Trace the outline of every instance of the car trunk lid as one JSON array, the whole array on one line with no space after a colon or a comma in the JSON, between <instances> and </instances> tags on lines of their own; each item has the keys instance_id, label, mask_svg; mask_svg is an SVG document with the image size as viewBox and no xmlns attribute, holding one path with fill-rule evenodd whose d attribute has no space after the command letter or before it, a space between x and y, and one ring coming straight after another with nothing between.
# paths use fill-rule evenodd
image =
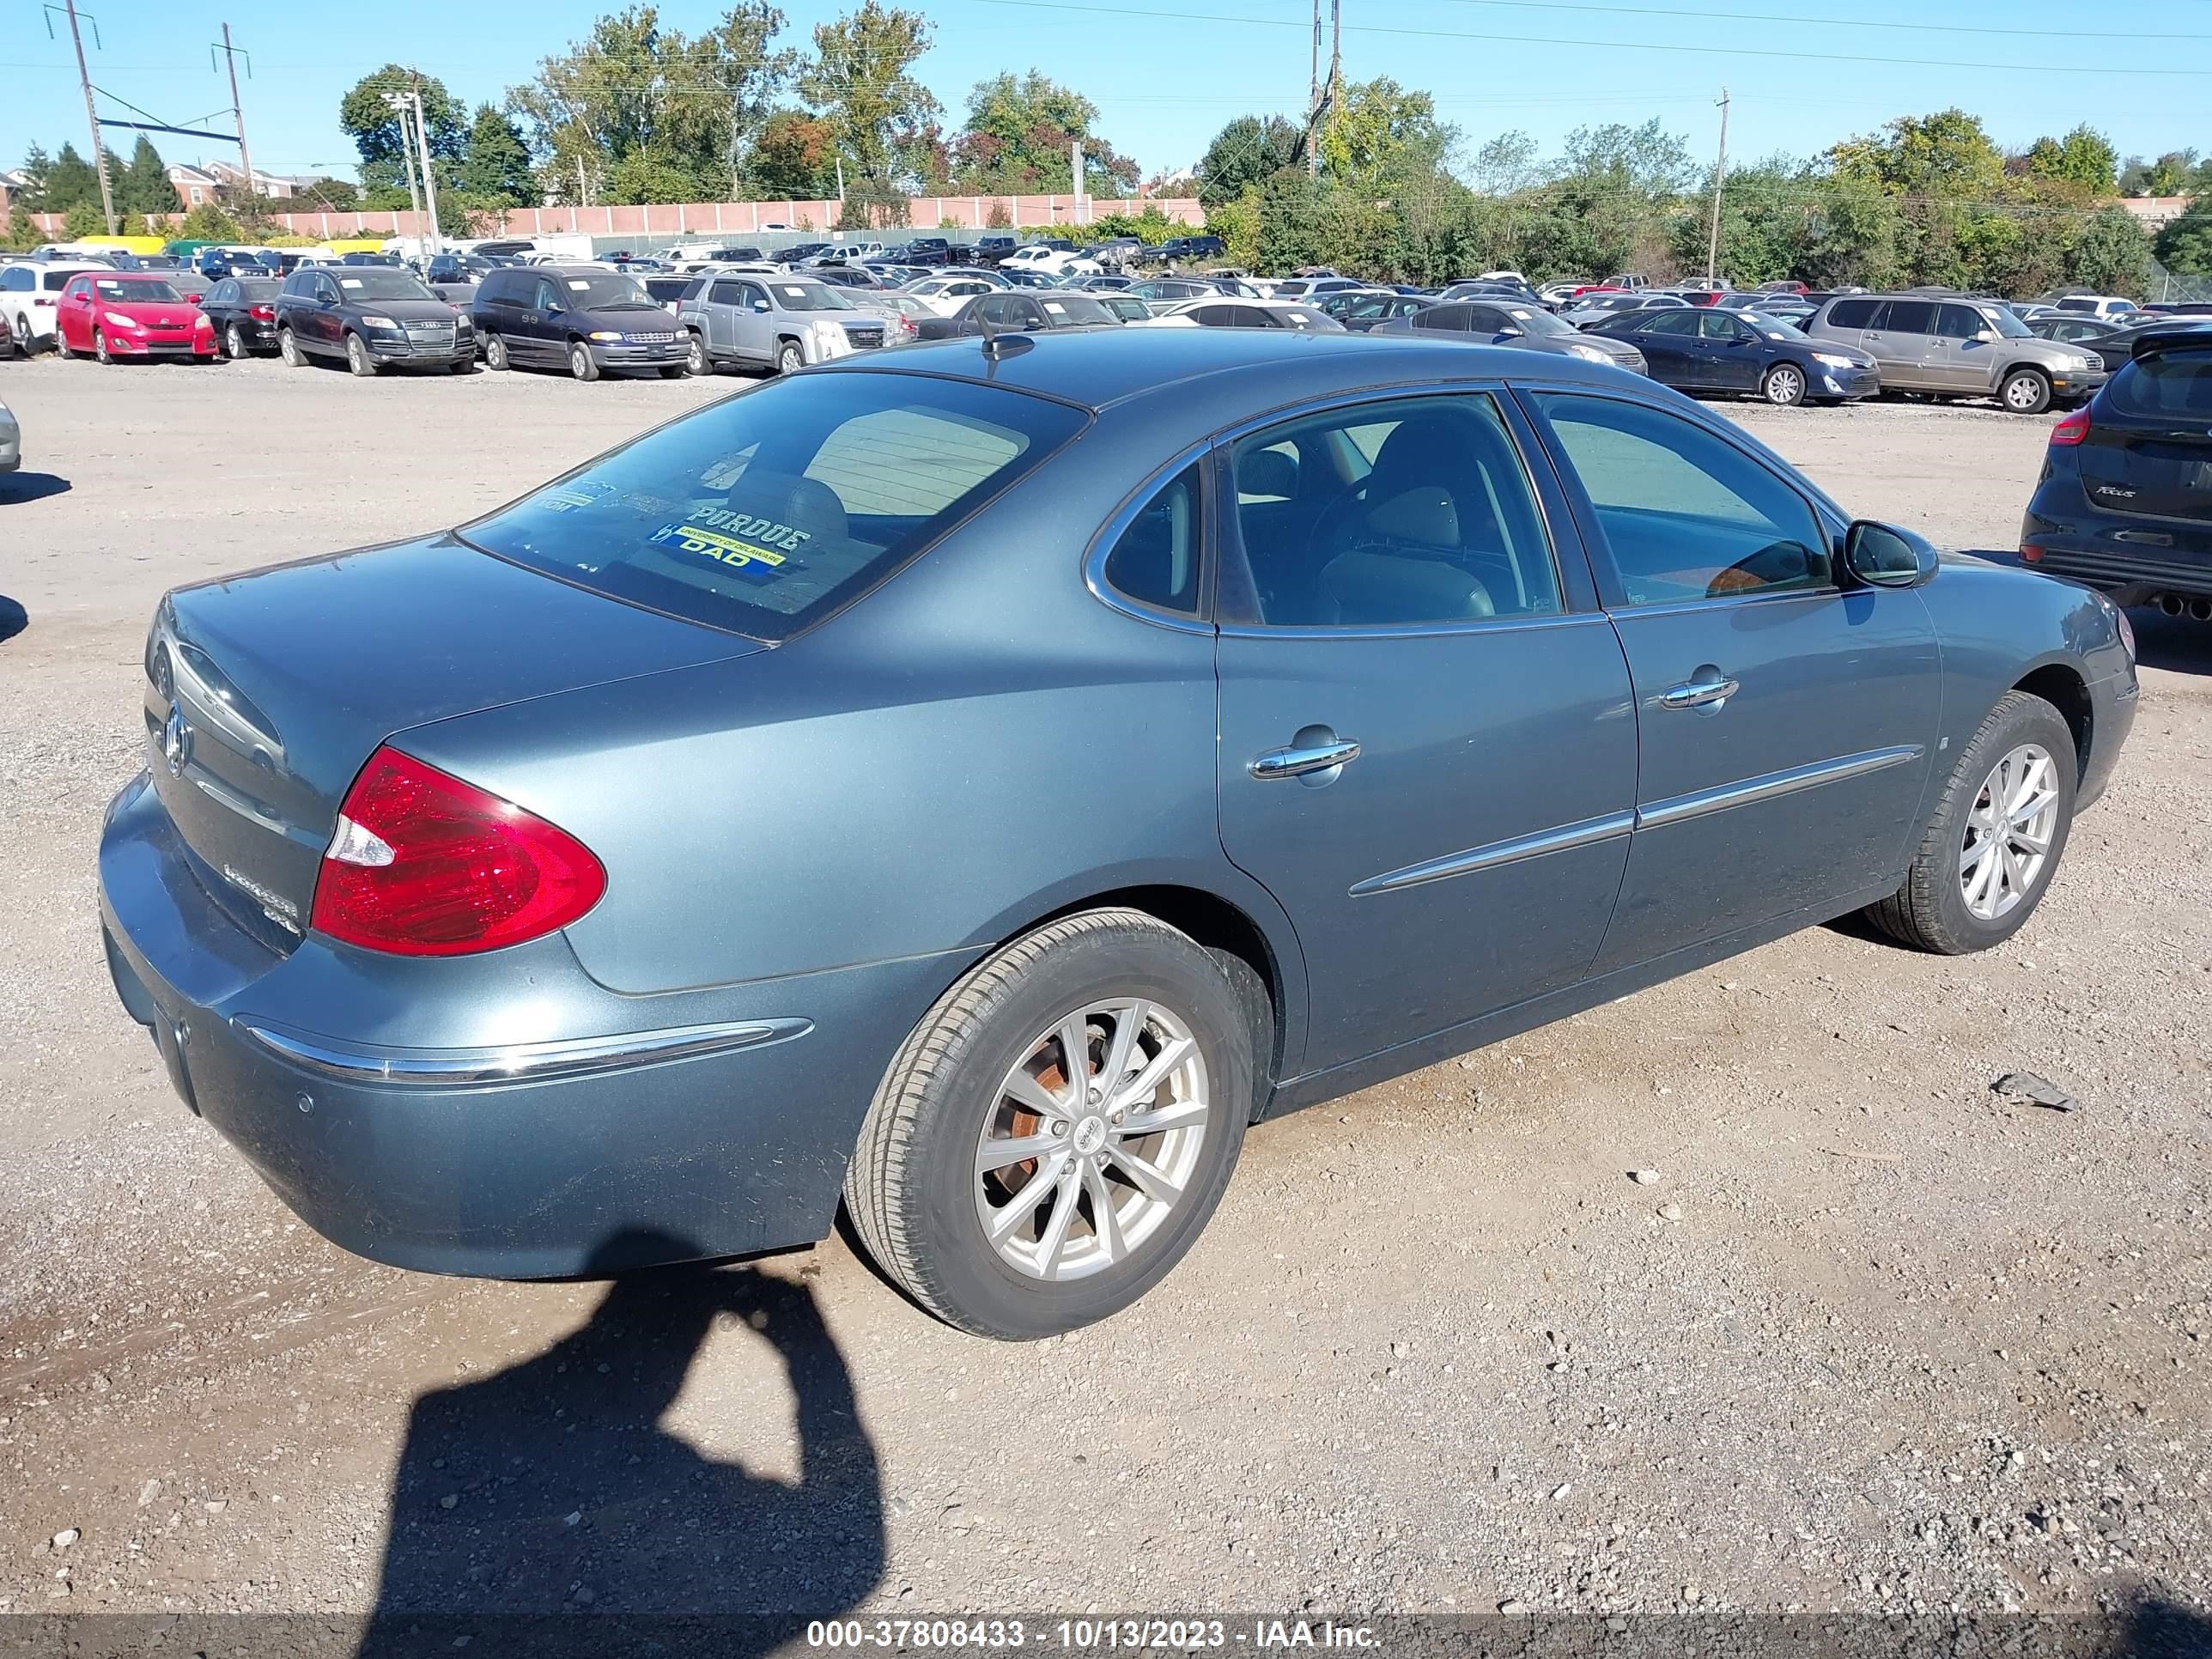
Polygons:
<instances>
[{"instance_id":1,"label":"car trunk lid","mask_svg":"<svg viewBox=\"0 0 2212 1659\"><path fill-rule=\"evenodd\" d=\"M271 568L174 592L164 600L148 642L143 722L154 784L210 893L247 930L278 951L295 946L307 927L319 865L346 789L379 743L412 726L493 707L758 651L755 641L617 602L439 537Z\"/></svg>"},{"instance_id":2,"label":"car trunk lid","mask_svg":"<svg viewBox=\"0 0 2212 1659\"><path fill-rule=\"evenodd\" d=\"M2143 341L2097 401L2078 458L2083 489L2091 505L2116 513L2203 522L2212 521L2212 331L2197 339Z\"/></svg>"}]
</instances>

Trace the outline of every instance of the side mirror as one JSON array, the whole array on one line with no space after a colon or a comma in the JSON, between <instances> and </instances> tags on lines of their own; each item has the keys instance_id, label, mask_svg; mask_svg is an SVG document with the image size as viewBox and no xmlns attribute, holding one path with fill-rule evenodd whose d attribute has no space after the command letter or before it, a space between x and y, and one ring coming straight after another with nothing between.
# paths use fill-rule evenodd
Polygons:
<instances>
[{"instance_id":1,"label":"side mirror","mask_svg":"<svg viewBox=\"0 0 2212 1659\"><path fill-rule=\"evenodd\" d=\"M1859 520L1850 525L1844 541L1844 562L1851 577L1859 584L1887 588L1908 588L1921 586L1932 579L1938 569L1938 555L1931 544L1909 530L1869 520Z\"/></svg>"},{"instance_id":2,"label":"side mirror","mask_svg":"<svg viewBox=\"0 0 2212 1659\"><path fill-rule=\"evenodd\" d=\"M1977 332L1972 337L1978 343L1994 343L1999 337L1997 331L1992 328L1984 328Z\"/></svg>"},{"instance_id":3,"label":"side mirror","mask_svg":"<svg viewBox=\"0 0 2212 1659\"><path fill-rule=\"evenodd\" d=\"M751 303L751 308L755 313L766 313L773 308L766 300L757 300Z\"/></svg>"}]
</instances>

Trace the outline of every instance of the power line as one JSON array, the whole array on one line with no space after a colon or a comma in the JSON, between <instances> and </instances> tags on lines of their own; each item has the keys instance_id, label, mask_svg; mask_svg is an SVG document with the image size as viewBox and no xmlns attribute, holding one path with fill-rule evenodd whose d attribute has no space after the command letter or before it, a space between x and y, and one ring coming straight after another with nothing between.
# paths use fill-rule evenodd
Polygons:
<instances>
[{"instance_id":1,"label":"power line","mask_svg":"<svg viewBox=\"0 0 2212 1659\"><path fill-rule=\"evenodd\" d=\"M1924 59L1743 46L1609 40L1416 28L1384 25L1347 25L1358 33L1407 38L1617 49L1626 51L1921 68L1931 67ZM1231 23L1243 27L1304 27L1304 24L1286 20L1191 12L1168 12L1129 7L1079 3L1073 0L976 0L980 3L1039 10L1139 18L1165 21ZM2212 79L2212 69L2150 68L2099 68L2090 71L2068 65L1953 60L1940 64L1943 70L1977 70L2022 74L2079 76L2088 74L2135 76L2154 76Z\"/></svg>"}]
</instances>

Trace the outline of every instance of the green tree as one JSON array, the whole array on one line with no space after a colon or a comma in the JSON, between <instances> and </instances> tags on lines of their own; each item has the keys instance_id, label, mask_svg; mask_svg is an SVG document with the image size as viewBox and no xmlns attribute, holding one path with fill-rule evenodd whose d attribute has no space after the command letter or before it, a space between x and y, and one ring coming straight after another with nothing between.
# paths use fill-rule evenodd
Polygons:
<instances>
[{"instance_id":1,"label":"green tree","mask_svg":"<svg viewBox=\"0 0 2212 1659\"><path fill-rule=\"evenodd\" d=\"M176 232L179 240L200 240L221 242L238 241L243 234L242 228L221 205L209 202L194 208L185 217Z\"/></svg>"},{"instance_id":2,"label":"green tree","mask_svg":"<svg viewBox=\"0 0 2212 1659\"><path fill-rule=\"evenodd\" d=\"M1902 117L1890 122L1880 134L1854 137L1835 146L1828 154L1838 177L1906 196L1987 200L1996 195L2004 176L2004 158L1978 118L1954 108L1921 117Z\"/></svg>"},{"instance_id":3,"label":"green tree","mask_svg":"<svg viewBox=\"0 0 2212 1659\"><path fill-rule=\"evenodd\" d=\"M2149 163L2140 157L2130 158L2121 174L2118 186L2123 194L2135 196L2170 196L2183 193L2200 167L2198 155L2193 149L2167 152Z\"/></svg>"},{"instance_id":4,"label":"green tree","mask_svg":"<svg viewBox=\"0 0 2212 1659\"><path fill-rule=\"evenodd\" d=\"M2081 185L2095 196L2110 196L2118 186L2118 157L2111 143L2102 135L2083 123L2060 138L2039 137L2027 154L2027 168L2032 177L2067 181Z\"/></svg>"},{"instance_id":5,"label":"green tree","mask_svg":"<svg viewBox=\"0 0 2212 1659\"><path fill-rule=\"evenodd\" d=\"M799 92L830 125L836 149L848 165L848 191L886 201L903 193L899 139L941 112L938 100L908 70L928 47L931 27L925 15L883 5L880 0L865 0L856 11L813 29L814 52L799 74Z\"/></svg>"},{"instance_id":6,"label":"green tree","mask_svg":"<svg viewBox=\"0 0 2212 1659\"><path fill-rule=\"evenodd\" d=\"M2212 277L2212 194L2194 198L2185 213L2160 229L2155 243L2155 254L2160 262L2178 274Z\"/></svg>"},{"instance_id":7,"label":"green tree","mask_svg":"<svg viewBox=\"0 0 2212 1659\"><path fill-rule=\"evenodd\" d=\"M29 211L45 211L45 197L54 161L41 147L34 144L28 150L20 170L27 181L15 199Z\"/></svg>"},{"instance_id":8,"label":"green tree","mask_svg":"<svg viewBox=\"0 0 2212 1659\"><path fill-rule=\"evenodd\" d=\"M459 191L485 207L514 207L534 203L540 194L527 145L512 118L501 109L489 103L478 106L468 132L465 151L453 174Z\"/></svg>"},{"instance_id":9,"label":"green tree","mask_svg":"<svg viewBox=\"0 0 2212 1659\"><path fill-rule=\"evenodd\" d=\"M6 245L14 250L27 251L38 246L46 238L31 217L31 209L20 200L11 203L8 228L5 235Z\"/></svg>"},{"instance_id":10,"label":"green tree","mask_svg":"<svg viewBox=\"0 0 2212 1659\"><path fill-rule=\"evenodd\" d=\"M1232 202L1283 168L1297 165L1303 159L1303 135L1299 128L1281 116L1245 115L1232 120L1212 139L1196 170L1199 200L1209 210Z\"/></svg>"},{"instance_id":11,"label":"green tree","mask_svg":"<svg viewBox=\"0 0 2212 1659\"><path fill-rule=\"evenodd\" d=\"M1086 169L1102 169L1122 194L1133 191L1139 179L1138 166L1095 135L1097 107L1080 94L1033 70L1021 76L1005 72L977 83L968 98L966 124L951 154L955 189L968 193L1064 193L1073 189L1071 147L1078 140L1084 142Z\"/></svg>"},{"instance_id":12,"label":"green tree","mask_svg":"<svg viewBox=\"0 0 2212 1659\"><path fill-rule=\"evenodd\" d=\"M94 202L79 202L67 210L62 232L64 240L73 241L100 238L106 234L107 225L102 209Z\"/></svg>"},{"instance_id":13,"label":"green tree","mask_svg":"<svg viewBox=\"0 0 2212 1659\"><path fill-rule=\"evenodd\" d=\"M1347 85L1324 117L1316 142L1322 165L1336 182L1367 195L1382 194L1407 181L1429 177L1441 167L1455 139L1455 131L1437 121L1433 98L1428 93L1404 88L1389 76Z\"/></svg>"},{"instance_id":14,"label":"green tree","mask_svg":"<svg viewBox=\"0 0 2212 1659\"><path fill-rule=\"evenodd\" d=\"M354 141L366 174L372 167L392 179L398 179L402 150L402 112L391 106L387 97L395 93L419 92L432 155L458 161L465 148L465 106L454 99L441 81L396 64L388 64L360 80L341 100L339 125ZM414 143L411 110L406 144Z\"/></svg>"},{"instance_id":15,"label":"green tree","mask_svg":"<svg viewBox=\"0 0 2212 1659\"><path fill-rule=\"evenodd\" d=\"M744 0L724 14L714 27L689 44L681 57L678 81L685 125L701 141L718 139L723 177L733 198L742 192L747 148L757 140L781 92L797 73L800 54L793 49L772 49L769 43L784 26L785 14L764 0Z\"/></svg>"},{"instance_id":16,"label":"green tree","mask_svg":"<svg viewBox=\"0 0 2212 1659\"><path fill-rule=\"evenodd\" d=\"M178 210L177 193L168 179L166 165L146 134L139 134L127 166L112 166L112 176L116 207L119 215L141 216L149 214L166 214Z\"/></svg>"},{"instance_id":17,"label":"green tree","mask_svg":"<svg viewBox=\"0 0 2212 1659\"><path fill-rule=\"evenodd\" d=\"M100 201L99 176L93 166L66 142L43 173L37 193L40 210L65 214L76 206L88 205L97 210Z\"/></svg>"},{"instance_id":18,"label":"green tree","mask_svg":"<svg viewBox=\"0 0 2212 1659\"><path fill-rule=\"evenodd\" d=\"M2066 250L2066 281L2103 293L2139 294L2147 289L2153 242L2138 219L2122 206L2111 205L2078 222L2070 245Z\"/></svg>"}]
</instances>

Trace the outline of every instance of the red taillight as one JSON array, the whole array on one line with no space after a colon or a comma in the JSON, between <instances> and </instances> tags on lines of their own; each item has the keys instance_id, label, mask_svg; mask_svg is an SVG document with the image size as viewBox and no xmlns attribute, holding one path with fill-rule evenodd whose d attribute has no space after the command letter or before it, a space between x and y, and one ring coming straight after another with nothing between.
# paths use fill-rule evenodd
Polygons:
<instances>
[{"instance_id":1,"label":"red taillight","mask_svg":"<svg viewBox=\"0 0 2212 1659\"><path fill-rule=\"evenodd\" d=\"M2068 415L2051 428L2049 440L2050 447L2075 447L2082 444L2091 431L2091 416L2089 408L2086 405Z\"/></svg>"},{"instance_id":2,"label":"red taillight","mask_svg":"<svg viewBox=\"0 0 2212 1659\"><path fill-rule=\"evenodd\" d=\"M513 804L386 746L373 755L345 797L335 835L321 864L312 908L312 927L349 945L405 956L453 956L489 951L527 941L567 926L588 912L605 891L605 871L596 857L570 834Z\"/></svg>"},{"instance_id":3,"label":"red taillight","mask_svg":"<svg viewBox=\"0 0 2212 1659\"><path fill-rule=\"evenodd\" d=\"M2044 550L2039 545L2025 543L2019 550L2023 562L2033 564L2040 562L2044 556Z\"/></svg>"},{"instance_id":4,"label":"red taillight","mask_svg":"<svg viewBox=\"0 0 2212 1659\"><path fill-rule=\"evenodd\" d=\"M249 307L250 315L258 320L268 321L275 319L275 313L273 307L255 305Z\"/></svg>"}]
</instances>

